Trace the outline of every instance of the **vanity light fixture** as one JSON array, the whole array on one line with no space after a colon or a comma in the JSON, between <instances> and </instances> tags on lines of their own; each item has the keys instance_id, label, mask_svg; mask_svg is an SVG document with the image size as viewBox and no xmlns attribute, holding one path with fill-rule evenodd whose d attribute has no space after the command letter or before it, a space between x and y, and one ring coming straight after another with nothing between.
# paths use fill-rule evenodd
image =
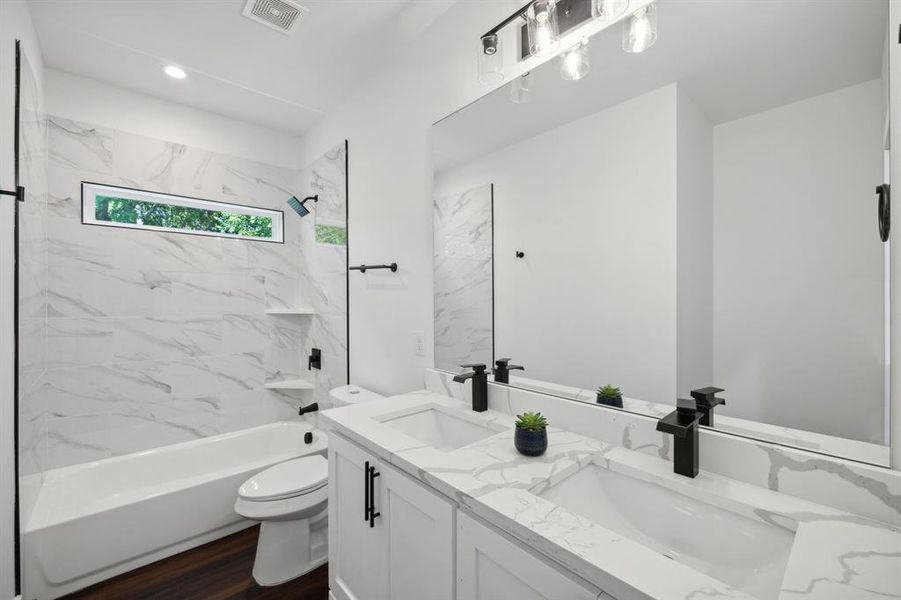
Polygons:
<instances>
[{"instance_id":1,"label":"vanity light fixture","mask_svg":"<svg viewBox=\"0 0 901 600\"><path fill-rule=\"evenodd\" d=\"M560 57L560 75L562 79L570 81L580 80L588 73L590 66L589 60L588 43L587 39L583 39L582 41L566 51Z\"/></svg>"},{"instance_id":2,"label":"vanity light fixture","mask_svg":"<svg viewBox=\"0 0 901 600\"><path fill-rule=\"evenodd\" d=\"M649 49L657 40L657 9L655 4L650 4L635 12L623 22L622 44L623 50L630 53L639 53Z\"/></svg>"},{"instance_id":3,"label":"vanity light fixture","mask_svg":"<svg viewBox=\"0 0 901 600\"><path fill-rule=\"evenodd\" d=\"M480 46L478 60L479 81L486 84L497 84L503 79L503 61L499 36L499 32L509 24L521 18L527 21L528 44L531 55L539 55L552 51L559 43L559 36L556 13L556 0L532 0L499 23L480 38Z\"/></svg>"},{"instance_id":4,"label":"vanity light fixture","mask_svg":"<svg viewBox=\"0 0 901 600\"><path fill-rule=\"evenodd\" d=\"M530 103L532 95L531 86L531 72L526 72L511 83L510 88L510 99L513 103L520 104Z\"/></svg>"},{"instance_id":5,"label":"vanity light fixture","mask_svg":"<svg viewBox=\"0 0 901 600\"><path fill-rule=\"evenodd\" d=\"M556 49L559 43L559 34L556 10L556 0L533 0L526 9L526 16L528 35L529 51L532 56L544 56Z\"/></svg>"},{"instance_id":6,"label":"vanity light fixture","mask_svg":"<svg viewBox=\"0 0 901 600\"><path fill-rule=\"evenodd\" d=\"M498 37L495 32L494 34L487 34L481 38L480 49L478 56L478 79L480 83L486 84L495 84L499 83L504 79L503 66L503 59L498 46Z\"/></svg>"},{"instance_id":7,"label":"vanity light fixture","mask_svg":"<svg viewBox=\"0 0 901 600\"><path fill-rule=\"evenodd\" d=\"M181 80L186 78L187 76L186 72L181 68L175 65L168 65L163 68L163 72L170 77L176 79Z\"/></svg>"},{"instance_id":8,"label":"vanity light fixture","mask_svg":"<svg viewBox=\"0 0 901 600\"><path fill-rule=\"evenodd\" d=\"M616 20L625 13L629 5L629 0L592 0L592 13L595 18L605 22L610 22Z\"/></svg>"}]
</instances>

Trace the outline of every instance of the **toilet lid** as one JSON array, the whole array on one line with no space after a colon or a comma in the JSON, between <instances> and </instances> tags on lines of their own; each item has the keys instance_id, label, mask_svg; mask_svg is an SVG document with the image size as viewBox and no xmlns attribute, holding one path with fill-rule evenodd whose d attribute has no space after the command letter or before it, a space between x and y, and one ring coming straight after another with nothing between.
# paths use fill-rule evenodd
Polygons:
<instances>
[{"instance_id":1,"label":"toilet lid","mask_svg":"<svg viewBox=\"0 0 901 600\"><path fill-rule=\"evenodd\" d=\"M328 476L328 461L320 454L287 461L269 468L249 479L239 488L239 496L245 499L257 501L276 500L298 496L320 488L327 484Z\"/></svg>"}]
</instances>

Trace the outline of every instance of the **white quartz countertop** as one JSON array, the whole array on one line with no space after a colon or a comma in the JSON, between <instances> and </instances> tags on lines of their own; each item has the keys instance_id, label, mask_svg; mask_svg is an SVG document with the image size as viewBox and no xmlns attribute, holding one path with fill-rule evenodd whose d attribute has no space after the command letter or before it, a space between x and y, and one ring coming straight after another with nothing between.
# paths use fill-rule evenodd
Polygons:
<instances>
[{"instance_id":1,"label":"white quartz countertop","mask_svg":"<svg viewBox=\"0 0 901 600\"><path fill-rule=\"evenodd\" d=\"M497 411L473 412L468 405L448 397L423 391L325 411L320 415L322 425L353 441L511 535L617 599L698 600L705 598L750 599L746 594L537 495L592 463L759 521L794 531L794 539L778 598L784 600L799 598L842 600L901 598L901 531L887 524L703 471L694 480L673 474L671 462L569 432L548 428L549 448L542 457L532 458L520 455L513 446L514 417ZM484 424L499 433L451 451L436 450L382 422L385 418L417 411L429 406L460 412L466 419Z\"/></svg>"}]
</instances>

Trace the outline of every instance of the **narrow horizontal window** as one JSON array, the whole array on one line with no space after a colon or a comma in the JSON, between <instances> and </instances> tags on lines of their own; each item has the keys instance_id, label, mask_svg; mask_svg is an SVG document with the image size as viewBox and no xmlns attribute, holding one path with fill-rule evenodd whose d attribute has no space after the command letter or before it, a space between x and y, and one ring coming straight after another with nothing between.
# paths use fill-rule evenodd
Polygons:
<instances>
[{"instance_id":1,"label":"narrow horizontal window","mask_svg":"<svg viewBox=\"0 0 901 600\"><path fill-rule=\"evenodd\" d=\"M161 193L83 182L82 187L82 223L89 224L213 236L251 239L261 241L284 242L283 212L241 205L192 198Z\"/></svg>"}]
</instances>

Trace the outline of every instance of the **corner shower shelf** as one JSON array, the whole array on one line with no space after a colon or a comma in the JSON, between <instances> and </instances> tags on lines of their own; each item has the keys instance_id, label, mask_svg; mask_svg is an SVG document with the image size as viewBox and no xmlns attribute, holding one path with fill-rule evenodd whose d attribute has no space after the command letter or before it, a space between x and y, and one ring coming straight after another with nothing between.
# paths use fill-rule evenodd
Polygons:
<instances>
[{"instance_id":1,"label":"corner shower shelf","mask_svg":"<svg viewBox=\"0 0 901 600\"><path fill-rule=\"evenodd\" d=\"M311 390L315 388L314 384L305 380L299 379L292 380L288 380L268 382L264 384L264 389L284 389L307 390Z\"/></svg>"},{"instance_id":2,"label":"corner shower shelf","mask_svg":"<svg viewBox=\"0 0 901 600\"><path fill-rule=\"evenodd\" d=\"M316 311L312 308L306 307L300 307L298 308L273 308L265 309L263 313L270 315L315 315Z\"/></svg>"}]
</instances>

